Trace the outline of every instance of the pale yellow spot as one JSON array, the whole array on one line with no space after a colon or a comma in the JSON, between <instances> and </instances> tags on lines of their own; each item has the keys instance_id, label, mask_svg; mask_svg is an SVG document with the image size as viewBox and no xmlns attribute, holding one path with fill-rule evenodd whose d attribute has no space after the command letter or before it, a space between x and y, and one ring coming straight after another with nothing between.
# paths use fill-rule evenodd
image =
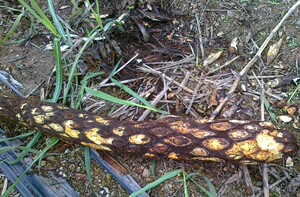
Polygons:
<instances>
[{"instance_id":1,"label":"pale yellow spot","mask_svg":"<svg viewBox=\"0 0 300 197\"><path fill-rule=\"evenodd\" d=\"M37 124L44 124L45 117L43 116L45 115L35 115L37 116L33 116L34 120Z\"/></svg>"},{"instance_id":2,"label":"pale yellow spot","mask_svg":"<svg viewBox=\"0 0 300 197\"><path fill-rule=\"evenodd\" d=\"M87 116L87 114L83 114L82 113L78 114L78 117L81 118L86 118Z\"/></svg>"},{"instance_id":3,"label":"pale yellow spot","mask_svg":"<svg viewBox=\"0 0 300 197\"><path fill-rule=\"evenodd\" d=\"M101 124L105 125L109 125L109 121L102 118L103 117L96 116L96 121Z\"/></svg>"},{"instance_id":4,"label":"pale yellow spot","mask_svg":"<svg viewBox=\"0 0 300 197\"><path fill-rule=\"evenodd\" d=\"M241 155L236 155L232 154L227 156L235 160L239 160L243 158L243 156Z\"/></svg>"},{"instance_id":5,"label":"pale yellow spot","mask_svg":"<svg viewBox=\"0 0 300 197\"><path fill-rule=\"evenodd\" d=\"M113 129L113 133L118 136L123 136L124 130L125 132L125 127L120 127Z\"/></svg>"},{"instance_id":6,"label":"pale yellow spot","mask_svg":"<svg viewBox=\"0 0 300 197\"><path fill-rule=\"evenodd\" d=\"M195 160L206 161L210 161L224 163L225 161L225 160L215 157L194 157L191 159Z\"/></svg>"},{"instance_id":7,"label":"pale yellow spot","mask_svg":"<svg viewBox=\"0 0 300 197\"><path fill-rule=\"evenodd\" d=\"M73 126L74 122L73 120L68 120L64 122L65 129L65 133L71 137L74 138L78 138L78 137L80 133L78 130L73 129L72 124Z\"/></svg>"},{"instance_id":8,"label":"pale yellow spot","mask_svg":"<svg viewBox=\"0 0 300 197\"><path fill-rule=\"evenodd\" d=\"M106 151L112 151L109 147L98 144L86 143L87 142L82 142L80 143L84 146L92 147L90 148Z\"/></svg>"},{"instance_id":9,"label":"pale yellow spot","mask_svg":"<svg viewBox=\"0 0 300 197\"><path fill-rule=\"evenodd\" d=\"M237 130L234 130L228 134L231 139L235 140L244 139L251 136L251 134L244 130L240 129L235 129Z\"/></svg>"},{"instance_id":10,"label":"pale yellow spot","mask_svg":"<svg viewBox=\"0 0 300 197\"><path fill-rule=\"evenodd\" d=\"M258 163L250 160L242 160L238 162L242 163L240 164L245 164L248 165L250 164L253 165Z\"/></svg>"},{"instance_id":11,"label":"pale yellow spot","mask_svg":"<svg viewBox=\"0 0 300 197\"><path fill-rule=\"evenodd\" d=\"M104 138L98 133L99 129L97 128L93 128L84 132L87 137L88 138L96 144L100 145L101 144L112 144L112 143L114 139L112 138Z\"/></svg>"},{"instance_id":12,"label":"pale yellow spot","mask_svg":"<svg viewBox=\"0 0 300 197\"><path fill-rule=\"evenodd\" d=\"M244 128L244 129L258 131L259 129L260 128L256 125L248 124L249 125L245 125Z\"/></svg>"},{"instance_id":13,"label":"pale yellow spot","mask_svg":"<svg viewBox=\"0 0 300 197\"><path fill-rule=\"evenodd\" d=\"M200 130L196 130L191 133L194 137L195 137L199 139L202 139L207 137L216 135L216 133L210 131Z\"/></svg>"},{"instance_id":14,"label":"pale yellow spot","mask_svg":"<svg viewBox=\"0 0 300 197\"><path fill-rule=\"evenodd\" d=\"M78 138L78 137L80 133L80 131L72 129L68 127L65 127L65 133L67 133L70 137L74 138Z\"/></svg>"},{"instance_id":15,"label":"pale yellow spot","mask_svg":"<svg viewBox=\"0 0 300 197\"><path fill-rule=\"evenodd\" d=\"M263 127L269 127L274 128L275 127L273 123L269 122L260 122L259 125Z\"/></svg>"},{"instance_id":16,"label":"pale yellow spot","mask_svg":"<svg viewBox=\"0 0 300 197\"><path fill-rule=\"evenodd\" d=\"M48 117L55 116L55 113L53 112L49 112L44 114Z\"/></svg>"},{"instance_id":17,"label":"pale yellow spot","mask_svg":"<svg viewBox=\"0 0 300 197\"><path fill-rule=\"evenodd\" d=\"M150 137L149 139L146 135L142 134L137 134L135 135L134 135L130 137L129 136L129 141L130 143L139 145L146 144L150 142Z\"/></svg>"},{"instance_id":18,"label":"pale yellow spot","mask_svg":"<svg viewBox=\"0 0 300 197\"><path fill-rule=\"evenodd\" d=\"M23 103L20 107L20 109L23 109L27 104L28 103Z\"/></svg>"},{"instance_id":19,"label":"pale yellow spot","mask_svg":"<svg viewBox=\"0 0 300 197\"><path fill-rule=\"evenodd\" d=\"M155 157L155 155L151 153L145 153L144 156L147 157L151 158Z\"/></svg>"},{"instance_id":20,"label":"pale yellow spot","mask_svg":"<svg viewBox=\"0 0 300 197\"><path fill-rule=\"evenodd\" d=\"M47 125L43 125L42 127L46 129L50 129L52 128Z\"/></svg>"},{"instance_id":21,"label":"pale yellow spot","mask_svg":"<svg viewBox=\"0 0 300 197\"><path fill-rule=\"evenodd\" d=\"M64 130L62 126L58 124L54 123L50 123L48 124L49 126L50 127L54 130L58 132L63 132Z\"/></svg>"},{"instance_id":22,"label":"pale yellow spot","mask_svg":"<svg viewBox=\"0 0 300 197\"><path fill-rule=\"evenodd\" d=\"M55 106L59 109L70 109L68 107L62 106Z\"/></svg>"},{"instance_id":23,"label":"pale yellow spot","mask_svg":"<svg viewBox=\"0 0 300 197\"><path fill-rule=\"evenodd\" d=\"M16 118L17 117L19 121L22 121L23 119L20 114L16 114Z\"/></svg>"},{"instance_id":24,"label":"pale yellow spot","mask_svg":"<svg viewBox=\"0 0 300 197\"><path fill-rule=\"evenodd\" d=\"M0 107L0 111L1 110L4 108Z\"/></svg>"},{"instance_id":25,"label":"pale yellow spot","mask_svg":"<svg viewBox=\"0 0 300 197\"><path fill-rule=\"evenodd\" d=\"M209 154L208 151L200 147L196 147L198 148L194 148L192 152L193 155L198 156L207 156Z\"/></svg>"},{"instance_id":26,"label":"pale yellow spot","mask_svg":"<svg viewBox=\"0 0 300 197\"><path fill-rule=\"evenodd\" d=\"M177 160L178 159L178 155L174 152L171 152L168 156L169 159L173 160Z\"/></svg>"},{"instance_id":27,"label":"pale yellow spot","mask_svg":"<svg viewBox=\"0 0 300 197\"><path fill-rule=\"evenodd\" d=\"M218 131L226 131L230 129L231 129L231 124L228 122L220 122L216 123L213 123L210 125L211 129Z\"/></svg>"},{"instance_id":28,"label":"pale yellow spot","mask_svg":"<svg viewBox=\"0 0 300 197\"><path fill-rule=\"evenodd\" d=\"M207 119L196 119L195 122L201 124L205 124L209 122L212 122Z\"/></svg>"},{"instance_id":29,"label":"pale yellow spot","mask_svg":"<svg viewBox=\"0 0 300 197\"><path fill-rule=\"evenodd\" d=\"M46 105L42 106L41 107L44 112L49 112L53 111L53 107L51 106L44 106Z\"/></svg>"},{"instance_id":30,"label":"pale yellow spot","mask_svg":"<svg viewBox=\"0 0 300 197\"><path fill-rule=\"evenodd\" d=\"M37 113L38 108L34 108L32 109L31 110L31 115L39 115L38 111Z\"/></svg>"},{"instance_id":31,"label":"pale yellow spot","mask_svg":"<svg viewBox=\"0 0 300 197\"><path fill-rule=\"evenodd\" d=\"M229 120L230 123L239 124L246 124L251 122L247 120L238 120L232 119L234 120Z\"/></svg>"},{"instance_id":32,"label":"pale yellow spot","mask_svg":"<svg viewBox=\"0 0 300 197\"><path fill-rule=\"evenodd\" d=\"M211 150L217 151L218 150L222 150L229 146L229 142L226 139L222 138L211 138L213 139L208 139L203 141L203 145L207 148Z\"/></svg>"},{"instance_id":33,"label":"pale yellow spot","mask_svg":"<svg viewBox=\"0 0 300 197\"><path fill-rule=\"evenodd\" d=\"M187 123L182 122L184 121L176 121L178 122L174 122L170 124L171 128L172 129L177 131L181 133L190 133L191 131L192 130L187 127L191 126Z\"/></svg>"},{"instance_id":34,"label":"pale yellow spot","mask_svg":"<svg viewBox=\"0 0 300 197\"><path fill-rule=\"evenodd\" d=\"M246 140L246 141L234 143L231 149L230 149L226 151L226 155L227 155L232 158L237 157L241 157L245 156L248 157L255 153L259 151L259 149L255 141L253 140Z\"/></svg>"},{"instance_id":35,"label":"pale yellow spot","mask_svg":"<svg viewBox=\"0 0 300 197\"><path fill-rule=\"evenodd\" d=\"M71 136L66 135L68 134L63 133L59 134L64 137L69 138Z\"/></svg>"},{"instance_id":36,"label":"pale yellow spot","mask_svg":"<svg viewBox=\"0 0 300 197\"><path fill-rule=\"evenodd\" d=\"M264 151L270 151L274 154L279 154L279 150L280 152L284 147L284 145L275 141L274 137L268 135L264 133L261 133L256 136L256 140L259 148Z\"/></svg>"}]
</instances>

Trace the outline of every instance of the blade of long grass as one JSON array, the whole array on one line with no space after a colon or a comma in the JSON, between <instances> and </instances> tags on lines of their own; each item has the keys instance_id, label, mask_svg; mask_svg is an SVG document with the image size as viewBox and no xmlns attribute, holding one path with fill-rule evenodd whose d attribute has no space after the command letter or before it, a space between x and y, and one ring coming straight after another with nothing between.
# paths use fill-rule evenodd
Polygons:
<instances>
[{"instance_id":1,"label":"blade of long grass","mask_svg":"<svg viewBox=\"0 0 300 197\"><path fill-rule=\"evenodd\" d=\"M33 8L37 9L38 10L34 10L23 0L18 0L30 13L32 15L48 29L55 37L59 37L59 35L55 28L50 21L39 7L36 2L35 2L31 0L31 3L33 3ZM37 14L38 13L42 14L41 15L41 16Z\"/></svg>"},{"instance_id":2,"label":"blade of long grass","mask_svg":"<svg viewBox=\"0 0 300 197\"><path fill-rule=\"evenodd\" d=\"M41 151L39 151L35 149L29 148L25 146L15 145L17 146L9 146L1 147L0 150L0 154L3 154L9 151L13 151L17 149L20 150L26 150L28 152L35 153L33 154L37 154ZM0 163L2 162L6 162L10 164L13 164L9 161L1 161Z\"/></svg>"},{"instance_id":3,"label":"blade of long grass","mask_svg":"<svg viewBox=\"0 0 300 197\"><path fill-rule=\"evenodd\" d=\"M86 87L87 87L88 82L90 79L98 77L105 74L104 72L95 72L97 73L92 73L88 75L87 74L81 82L81 89L78 95L75 107L75 109L79 109L81 105L83 96L84 96L85 88Z\"/></svg>"},{"instance_id":4,"label":"blade of long grass","mask_svg":"<svg viewBox=\"0 0 300 197\"><path fill-rule=\"evenodd\" d=\"M19 14L14 22L14 23L11 28L7 33L5 36L1 41L0 39L0 45L1 45L11 37L15 31L20 22L20 21L25 14L25 12L21 12L23 13Z\"/></svg>"},{"instance_id":5,"label":"blade of long grass","mask_svg":"<svg viewBox=\"0 0 300 197\"><path fill-rule=\"evenodd\" d=\"M265 95L263 99L264 99L264 104L265 108L267 111L272 121L273 122L277 122L275 113L274 113L272 108L270 104L266 98Z\"/></svg>"},{"instance_id":6,"label":"blade of long grass","mask_svg":"<svg viewBox=\"0 0 300 197\"><path fill-rule=\"evenodd\" d=\"M54 39L54 56L55 60L56 76L56 84L54 92L53 97L50 102L57 103L58 99L59 99L60 93L62 89L63 73L61 57L60 43L59 39L55 38Z\"/></svg>"},{"instance_id":7,"label":"blade of long grass","mask_svg":"<svg viewBox=\"0 0 300 197\"><path fill-rule=\"evenodd\" d=\"M51 14L53 21L54 24L60 36L65 42L67 45L71 47L72 46L72 42L71 41L67 39L66 34L63 27L62 26L58 18L58 16L55 11L55 8L54 8L52 0L47 0L50 14Z\"/></svg>"},{"instance_id":8,"label":"blade of long grass","mask_svg":"<svg viewBox=\"0 0 300 197\"><path fill-rule=\"evenodd\" d=\"M130 106L139 107L155 111L156 113L157 111L158 110L151 108L150 108L146 106L135 103L130 101L117 98L103 92L94 90L90 88L86 87L85 86L85 91L93 96L94 96L101 99L116 103L121 105L125 105Z\"/></svg>"},{"instance_id":9,"label":"blade of long grass","mask_svg":"<svg viewBox=\"0 0 300 197\"><path fill-rule=\"evenodd\" d=\"M71 86L74 76L76 71L77 65L81 56L84 51L91 43L99 34L99 31L96 31L92 33L92 34L87 40L84 44L82 48L81 48L79 52L76 56L74 63L72 65L69 75L67 85L64 92L63 104L67 104L66 103Z\"/></svg>"},{"instance_id":10,"label":"blade of long grass","mask_svg":"<svg viewBox=\"0 0 300 197\"><path fill-rule=\"evenodd\" d=\"M187 185L186 174L187 173L183 172L183 179L184 191L184 195L185 197L189 197L189 195Z\"/></svg>"},{"instance_id":11,"label":"blade of long grass","mask_svg":"<svg viewBox=\"0 0 300 197\"><path fill-rule=\"evenodd\" d=\"M98 28L103 29L102 19L100 17L100 8L98 0L95 1L96 5L96 11L93 9L91 4L89 0L87 0L87 2L89 6L91 9L90 9L96 20L98 25Z\"/></svg>"},{"instance_id":12,"label":"blade of long grass","mask_svg":"<svg viewBox=\"0 0 300 197\"><path fill-rule=\"evenodd\" d=\"M31 142L27 143L26 147L30 148L34 147L33 146L39 139L42 135L42 132L38 132L30 141ZM8 163L10 164L14 164L18 162L24 158L28 153L28 150L23 150L19 156L18 157L18 158Z\"/></svg>"},{"instance_id":13,"label":"blade of long grass","mask_svg":"<svg viewBox=\"0 0 300 197\"><path fill-rule=\"evenodd\" d=\"M211 197L216 197L217 195L217 194L216 190L214 186L208 178L198 173L191 173L187 175L186 176L186 180L190 180L204 193L208 196ZM191 178L194 176L198 176L204 179L206 182L209 190L206 189L200 185L194 180ZM185 180L180 180L180 182L184 181Z\"/></svg>"},{"instance_id":14,"label":"blade of long grass","mask_svg":"<svg viewBox=\"0 0 300 197\"><path fill-rule=\"evenodd\" d=\"M147 101L143 98L133 91L127 86L121 83L113 78L111 78L111 81L116 85L129 94L140 101L141 102L146 106L152 110L155 111L159 111L154 107Z\"/></svg>"},{"instance_id":15,"label":"blade of long grass","mask_svg":"<svg viewBox=\"0 0 300 197\"><path fill-rule=\"evenodd\" d=\"M298 92L300 88L300 83L299 83L296 88L292 93L287 102L288 103L289 103L294 99Z\"/></svg>"},{"instance_id":16,"label":"blade of long grass","mask_svg":"<svg viewBox=\"0 0 300 197\"><path fill-rule=\"evenodd\" d=\"M31 135L37 132L33 131L32 132L24 133L21 134L17 136L9 138L1 139L0 138L0 143L3 142L12 140L19 139L30 136Z\"/></svg>"},{"instance_id":17,"label":"blade of long grass","mask_svg":"<svg viewBox=\"0 0 300 197\"><path fill-rule=\"evenodd\" d=\"M175 170L173 171L172 171L164 175L158 179L154 181L153 182L148 184L140 190L129 195L131 196L128 197L136 197L141 194L149 190L166 181L171 179L176 176L182 172L182 170Z\"/></svg>"},{"instance_id":18,"label":"blade of long grass","mask_svg":"<svg viewBox=\"0 0 300 197\"><path fill-rule=\"evenodd\" d=\"M95 197L96 195L97 197L97 193L94 190L92 186L93 184L91 172L90 163L90 148L86 147L84 147L84 154L85 166L87 177L93 193Z\"/></svg>"}]
</instances>

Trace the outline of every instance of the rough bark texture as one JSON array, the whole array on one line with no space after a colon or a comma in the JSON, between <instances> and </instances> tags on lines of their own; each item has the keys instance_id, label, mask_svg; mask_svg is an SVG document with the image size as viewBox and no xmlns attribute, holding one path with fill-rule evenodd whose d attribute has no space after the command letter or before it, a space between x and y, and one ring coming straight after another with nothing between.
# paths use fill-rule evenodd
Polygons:
<instances>
[{"instance_id":1,"label":"rough bark texture","mask_svg":"<svg viewBox=\"0 0 300 197\"><path fill-rule=\"evenodd\" d=\"M222 120L210 122L200 119L189 121L163 122L150 121L146 122L126 122L104 118L94 114L82 111L74 110L58 104L51 104L32 99L20 99L14 96L8 96L0 95L0 120L9 123L20 123L29 127L43 132L51 136L55 136L69 143L74 143L105 151L115 151L156 159L160 158L189 161L215 161L219 162L232 161L240 163L250 164L260 162L272 162L285 156L295 154L298 150L297 141L291 133L283 129L277 129L272 123L255 121L231 120Z\"/></svg>"}]
</instances>

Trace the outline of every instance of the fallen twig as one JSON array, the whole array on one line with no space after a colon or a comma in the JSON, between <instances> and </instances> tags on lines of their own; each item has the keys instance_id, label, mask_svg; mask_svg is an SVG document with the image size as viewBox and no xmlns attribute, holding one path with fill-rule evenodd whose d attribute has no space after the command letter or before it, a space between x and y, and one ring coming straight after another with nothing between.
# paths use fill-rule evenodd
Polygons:
<instances>
[{"instance_id":1,"label":"fallen twig","mask_svg":"<svg viewBox=\"0 0 300 197\"><path fill-rule=\"evenodd\" d=\"M210 117L209 119L212 120L218 115L223 107L227 102L229 100L230 100L234 93L240 81L241 77L245 75L254 64L260 57L262 53L274 35L282 25L287 18L293 13L300 4L300 0L293 5L281 20L277 25L271 32L264 42L255 55L248 63L240 72L239 75L234 82L231 88L228 92L226 97L225 98L213 112Z\"/></svg>"}]
</instances>

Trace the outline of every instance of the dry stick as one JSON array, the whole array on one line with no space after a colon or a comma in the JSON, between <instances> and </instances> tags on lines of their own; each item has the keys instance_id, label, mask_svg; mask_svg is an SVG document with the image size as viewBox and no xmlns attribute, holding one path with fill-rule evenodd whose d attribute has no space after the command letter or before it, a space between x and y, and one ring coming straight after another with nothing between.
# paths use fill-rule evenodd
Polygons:
<instances>
[{"instance_id":1,"label":"dry stick","mask_svg":"<svg viewBox=\"0 0 300 197\"><path fill-rule=\"evenodd\" d=\"M228 61L222 65L213 70L208 72L207 75L208 75L212 74L221 69L229 65L233 62L239 58L241 57L239 56L237 56L232 59Z\"/></svg>"},{"instance_id":2,"label":"dry stick","mask_svg":"<svg viewBox=\"0 0 300 197\"><path fill-rule=\"evenodd\" d=\"M253 194L255 193L254 190L252 182L250 176L249 171L246 165L242 165L242 167L241 165L244 176L246 184L249 189L250 187Z\"/></svg>"},{"instance_id":3,"label":"dry stick","mask_svg":"<svg viewBox=\"0 0 300 197\"><path fill-rule=\"evenodd\" d=\"M200 46L202 58L203 58L205 57L204 48L202 35L200 23L199 18L199 14L197 13L195 13L195 16L197 24L198 29L199 39Z\"/></svg>"},{"instance_id":4,"label":"dry stick","mask_svg":"<svg viewBox=\"0 0 300 197\"><path fill-rule=\"evenodd\" d=\"M226 97L225 98L213 112L211 115L210 120L213 120L220 112L223 107L227 102L229 100L230 100L234 93L240 81L240 78L245 75L254 64L259 58L266 47L274 35L282 25L285 20L291 15L300 4L300 0L292 6L282 19L278 24L271 32L264 42L255 55L248 63L239 74L239 77L236 79L231 88L228 92Z\"/></svg>"},{"instance_id":5,"label":"dry stick","mask_svg":"<svg viewBox=\"0 0 300 197\"><path fill-rule=\"evenodd\" d=\"M186 91L192 94L193 94L193 90L192 90L189 88L185 86L184 86L180 83L174 80L170 77L169 77L163 73L155 70L145 64L143 64L145 68L140 68L142 71L147 72L158 75L169 81L172 81L173 83L181 88Z\"/></svg>"},{"instance_id":6,"label":"dry stick","mask_svg":"<svg viewBox=\"0 0 300 197\"><path fill-rule=\"evenodd\" d=\"M156 106L161 99L165 96L165 94L169 88L169 85L173 82L169 82L164 88L155 98L151 103L151 106L156 107ZM138 121L142 121L149 115L151 111L147 109L147 111L146 109L140 117L139 117Z\"/></svg>"}]
</instances>

